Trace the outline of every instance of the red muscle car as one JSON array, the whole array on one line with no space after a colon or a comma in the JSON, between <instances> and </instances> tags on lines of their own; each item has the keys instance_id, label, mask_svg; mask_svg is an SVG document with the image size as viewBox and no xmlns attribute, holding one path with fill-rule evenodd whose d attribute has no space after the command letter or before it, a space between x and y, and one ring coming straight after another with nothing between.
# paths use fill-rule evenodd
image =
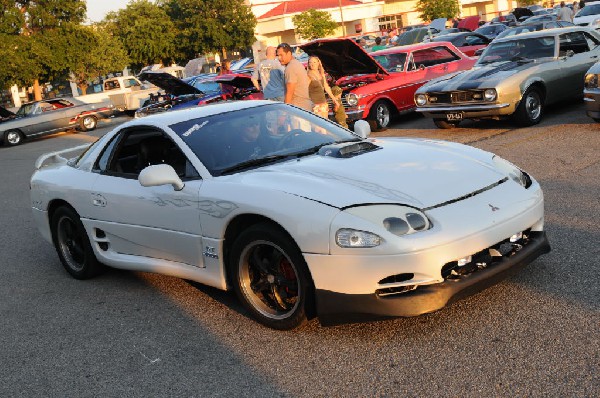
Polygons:
<instances>
[{"instance_id":1,"label":"red muscle car","mask_svg":"<svg viewBox=\"0 0 600 398\"><path fill-rule=\"evenodd\" d=\"M350 123L363 118L369 122L373 130L381 130L387 128L393 116L415 110L414 93L420 86L437 77L471 68L477 59L467 56L449 42L422 43L413 45L393 47L368 54L351 39L320 39L299 46L308 54L319 57L326 72L334 79L336 85L343 89L342 100ZM329 116L333 117L332 111Z\"/></svg>"}]
</instances>

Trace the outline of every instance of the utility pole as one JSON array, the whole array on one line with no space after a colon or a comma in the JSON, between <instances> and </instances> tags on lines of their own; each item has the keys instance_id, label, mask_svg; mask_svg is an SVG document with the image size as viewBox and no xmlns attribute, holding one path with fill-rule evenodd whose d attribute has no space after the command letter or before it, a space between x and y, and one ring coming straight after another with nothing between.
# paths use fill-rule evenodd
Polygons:
<instances>
[{"instance_id":1,"label":"utility pole","mask_svg":"<svg viewBox=\"0 0 600 398\"><path fill-rule=\"evenodd\" d=\"M343 13L341 0L338 0L339 8L340 12L340 16L342 27L343 35L345 38L346 34L346 30L343 17Z\"/></svg>"}]
</instances>

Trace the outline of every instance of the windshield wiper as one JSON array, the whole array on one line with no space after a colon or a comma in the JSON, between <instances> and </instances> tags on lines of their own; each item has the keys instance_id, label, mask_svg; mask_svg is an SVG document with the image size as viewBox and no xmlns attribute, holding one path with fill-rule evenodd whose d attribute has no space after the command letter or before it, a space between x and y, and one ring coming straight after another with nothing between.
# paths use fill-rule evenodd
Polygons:
<instances>
[{"instance_id":1,"label":"windshield wiper","mask_svg":"<svg viewBox=\"0 0 600 398\"><path fill-rule=\"evenodd\" d=\"M281 154L279 155L271 155L264 157L254 159L250 159L242 162L230 167L224 169L219 173L222 175L236 171L243 170L251 167L263 165L276 162L282 160L291 158L296 157L295 154Z\"/></svg>"},{"instance_id":2,"label":"windshield wiper","mask_svg":"<svg viewBox=\"0 0 600 398\"><path fill-rule=\"evenodd\" d=\"M531 62L534 60L521 56L520 56L516 55L518 56L514 56L509 60L512 62Z\"/></svg>"}]
</instances>

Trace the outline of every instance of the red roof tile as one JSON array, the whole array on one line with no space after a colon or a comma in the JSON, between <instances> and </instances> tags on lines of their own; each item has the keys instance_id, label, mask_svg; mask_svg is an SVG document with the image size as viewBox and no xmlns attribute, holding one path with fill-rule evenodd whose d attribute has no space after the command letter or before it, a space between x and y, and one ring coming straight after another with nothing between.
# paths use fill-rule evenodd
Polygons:
<instances>
[{"instance_id":1,"label":"red roof tile","mask_svg":"<svg viewBox=\"0 0 600 398\"><path fill-rule=\"evenodd\" d=\"M321 9L340 8L340 1L342 7L362 4L361 2L352 0L296 0L298 1L287 1L283 2L258 18L261 19L303 12L312 9Z\"/></svg>"}]
</instances>

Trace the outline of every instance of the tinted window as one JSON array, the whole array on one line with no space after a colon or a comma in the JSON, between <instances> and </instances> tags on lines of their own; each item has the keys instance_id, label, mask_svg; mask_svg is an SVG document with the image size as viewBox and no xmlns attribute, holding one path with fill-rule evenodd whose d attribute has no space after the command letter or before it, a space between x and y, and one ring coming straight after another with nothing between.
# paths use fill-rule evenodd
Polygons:
<instances>
[{"instance_id":1,"label":"tinted window","mask_svg":"<svg viewBox=\"0 0 600 398\"><path fill-rule=\"evenodd\" d=\"M422 50L414 51L412 54L412 61L411 68L429 67L440 64L454 61L460 59L458 56L453 53L446 47L441 46L439 47L435 47Z\"/></svg>"},{"instance_id":2,"label":"tinted window","mask_svg":"<svg viewBox=\"0 0 600 398\"><path fill-rule=\"evenodd\" d=\"M466 36L465 39L466 45L482 45L487 44L488 41L483 38L480 37L475 35L468 35L470 36Z\"/></svg>"},{"instance_id":3,"label":"tinted window","mask_svg":"<svg viewBox=\"0 0 600 398\"><path fill-rule=\"evenodd\" d=\"M565 56L568 51L572 51L577 54L589 51L589 47L586 38L582 32L570 32L559 35L560 43L559 56Z\"/></svg>"},{"instance_id":4,"label":"tinted window","mask_svg":"<svg viewBox=\"0 0 600 398\"><path fill-rule=\"evenodd\" d=\"M309 149L335 142L360 140L357 136L339 126L308 112L281 104L269 104L236 111L183 121L169 126L182 139L214 176L234 172L230 170L250 161L259 162L263 160L284 157L292 157L304 152L312 153Z\"/></svg>"},{"instance_id":5,"label":"tinted window","mask_svg":"<svg viewBox=\"0 0 600 398\"><path fill-rule=\"evenodd\" d=\"M136 178L143 169L151 165L162 164L167 164L173 167L178 175L183 179L197 178L199 175L180 149L168 136L158 129L142 126L124 130L109 143L100 157L94 169L108 174L128 178Z\"/></svg>"},{"instance_id":6,"label":"tinted window","mask_svg":"<svg viewBox=\"0 0 600 398\"><path fill-rule=\"evenodd\" d=\"M577 17L581 17L585 16L594 15L600 14L600 4L595 4L591 5L587 5L583 8L577 13Z\"/></svg>"}]
</instances>

